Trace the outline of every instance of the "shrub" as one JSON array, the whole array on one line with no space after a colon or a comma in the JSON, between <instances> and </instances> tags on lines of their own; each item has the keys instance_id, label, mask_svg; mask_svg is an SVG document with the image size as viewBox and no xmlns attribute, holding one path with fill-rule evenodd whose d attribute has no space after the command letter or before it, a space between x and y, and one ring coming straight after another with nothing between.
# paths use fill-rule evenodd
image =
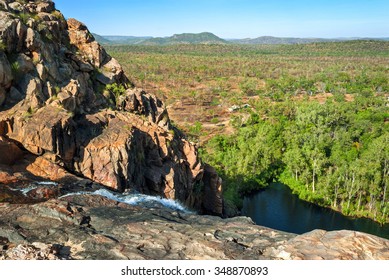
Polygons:
<instances>
[{"instance_id":1,"label":"shrub","mask_svg":"<svg viewBox=\"0 0 389 280\"><path fill-rule=\"evenodd\" d=\"M196 121L194 125L189 128L190 133L194 134L195 135L199 135L202 130L202 123L198 121Z\"/></svg>"},{"instance_id":2,"label":"shrub","mask_svg":"<svg viewBox=\"0 0 389 280\"><path fill-rule=\"evenodd\" d=\"M108 92L112 93L115 98L114 103L115 101L116 107L119 103L119 99L121 95L122 96L125 92L126 90L124 86L125 85L114 83L106 86L105 88ZM106 94L105 96L107 96Z\"/></svg>"},{"instance_id":3,"label":"shrub","mask_svg":"<svg viewBox=\"0 0 389 280\"><path fill-rule=\"evenodd\" d=\"M15 80L18 81L21 79L22 75L20 68L20 66L18 61L15 61L11 63L11 66L12 74Z\"/></svg>"},{"instance_id":4,"label":"shrub","mask_svg":"<svg viewBox=\"0 0 389 280\"><path fill-rule=\"evenodd\" d=\"M51 14L57 18L57 19L61 20L65 19L64 18L61 12L60 12L56 10L51 13Z\"/></svg>"},{"instance_id":5,"label":"shrub","mask_svg":"<svg viewBox=\"0 0 389 280\"><path fill-rule=\"evenodd\" d=\"M2 52L6 51L6 47L7 48L5 43L1 40L0 41L0 51L4 51Z\"/></svg>"},{"instance_id":6,"label":"shrub","mask_svg":"<svg viewBox=\"0 0 389 280\"><path fill-rule=\"evenodd\" d=\"M24 24L28 24L27 23L30 18L30 15L26 13L21 13L20 12L19 17Z\"/></svg>"},{"instance_id":7,"label":"shrub","mask_svg":"<svg viewBox=\"0 0 389 280\"><path fill-rule=\"evenodd\" d=\"M106 89L113 93L114 94L116 98L122 95L126 91L125 87L121 84L114 83L106 86Z\"/></svg>"}]
</instances>

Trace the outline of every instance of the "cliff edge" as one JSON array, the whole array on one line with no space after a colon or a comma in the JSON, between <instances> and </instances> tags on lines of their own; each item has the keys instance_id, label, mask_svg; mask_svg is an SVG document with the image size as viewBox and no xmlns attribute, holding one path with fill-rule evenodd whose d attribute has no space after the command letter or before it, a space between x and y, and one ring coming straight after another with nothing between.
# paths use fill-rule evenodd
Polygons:
<instances>
[{"instance_id":1,"label":"cliff edge","mask_svg":"<svg viewBox=\"0 0 389 280\"><path fill-rule=\"evenodd\" d=\"M322 230L316 230L299 236L255 225L248 217L237 217L230 219L222 219L216 216L201 216L179 210L174 210L156 205L131 205L94 194L77 194L33 205L0 205L0 259L35 259L118 260L204 260L208 259L225 260L257 260L261 259L274 260L389 260L389 241L372 235L350 231L326 232ZM46 224L50 224L49 230Z\"/></svg>"},{"instance_id":2,"label":"cliff edge","mask_svg":"<svg viewBox=\"0 0 389 280\"><path fill-rule=\"evenodd\" d=\"M223 214L221 181L213 168L201 162L196 148L171 123L164 105L160 100L138 88L134 88L121 67L95 40L85 25L74 19L66 20L50 0L22 1L0 0L0 259L245 259L389 259L389 241L366 234L348 231L325 232L319 230L299 236L254 225L250 219L243 217L222 220L219 216ZM123 198L116 200L100 194L107 188L124 197L133 192L173 199L202 214L211 214L215 216L200 216L184 209L173 210L159 204L134 205Z\"/></svg>"},{"instance_id":3,"label":"cliff edge","mask_svg":"<svg viewBox=\"0 0 389 280\"><path fill-rule=\"evenodd\" d=\"M98 44L85 25L74 19L66 20L51 1L23 1L1 0L0 5L0 148L1 152L0 167L0 184L12 181L34 179L61 181L70 174L83 178L121 192L131 190L178 200L201 213L222 215L221 182L214 169L201 163L196 149L171 123L164 104L155 97L138 88L134 88L124 73L121 65ZM14 167L22 161L27 172ZM30 162L25 163L27 150ZM45 172L49 167L57 172Z\"/></svg>"}]
</instances>

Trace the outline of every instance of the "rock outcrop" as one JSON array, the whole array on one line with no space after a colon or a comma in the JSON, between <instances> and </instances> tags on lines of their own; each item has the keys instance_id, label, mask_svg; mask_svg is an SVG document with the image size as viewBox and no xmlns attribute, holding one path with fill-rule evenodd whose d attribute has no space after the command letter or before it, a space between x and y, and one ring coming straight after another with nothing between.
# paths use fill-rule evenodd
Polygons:
<instances>
[{"instance_id":1,"label":"rock outcrop","mask_svg":"<svg viewBox=\"0 0 389 280\"><path fill-rule=\"evenodd\" d=\"M153 96L132 86L119 63L106 52L95 40L85 25L74 19L66 20L50 0L22 1L2 0L0 4L0 137L0 149L9 149L9 153L1 154L0 164L14 164L18 154L13 155L11 143L35 156L32 172L44 169L37 166L36 159L40 157L72 174L119 191L134 190L147 194L157 195L182 201L186 205L201 212L223 215L220 180L213 168L207 168L199 159L196 148L184 138L180 132L172 126L164 104ZM46 179L54 176L39 172L39 177ZM16 177L8 170L9 178Z\"/></svg>"},{"instance_id":2,"label":"rock outcrop","mask_svg":"<svg viewBox=\"0 0 389 280\"><path fill-rule=\"evenodd\" d=\"M63 198L32 205L20 205L0 204L0 259L85 259L146 260L181 259L185 260L208 259L249 259L253 260L266 259L288 260L301 259L315 260L320 259L331 260L335 259L354 260L364 259L389 260L389 241L372 235L348 231L327 232L323 231L315 231L298 236L255 225L249 218L239 217L224 220L215 216L200 216L155 206L151 208L120 203L97 195L72 195Z\"/></svg>"},{"instance_id":3,"label":"rock outcrop","mask_svg":"<svg viewBox=\"0 0 389 280\"><path fill-rule=\"evenodd\" d=\"M66 20L50 0L21 1L0 0L0 259L389 259L389 241L366 234L346 231L334 232L316 231L299 236L254 225L250 219L242 217L224 220L220 218L224 211L223 206L221 180L212 167L201 163L197 149L170 122L165 106L160 100L138 88L134 88L121 67L94 39L84 24L74 19ZM211 214L217 216L205 216L167 209L157 204L151 206L134 206L90 193L106 188L119 193L133 191L177 200L201 214Z\"/></svg>"}]
</instances>

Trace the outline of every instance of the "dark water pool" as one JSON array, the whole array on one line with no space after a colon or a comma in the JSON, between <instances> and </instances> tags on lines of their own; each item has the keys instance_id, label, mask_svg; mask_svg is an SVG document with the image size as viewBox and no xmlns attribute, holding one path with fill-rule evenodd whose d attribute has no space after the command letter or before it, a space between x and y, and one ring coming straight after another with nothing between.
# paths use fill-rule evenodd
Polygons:
<instances>
[{"instance_id":1,"label":"dark water pool","mask_svg":"<svg viewBox=\"0 0 389 280\"><path fill-rule=\"evenodd\" d=\"M343 215L335 211L325 208L300 200L297 195L292 194L291 190L287 186L280 183L275 183L270 185L267 189L245 198L242 211L243 215L251 217L256 224L280 230L299 234L311 231L315 229L323 229L328 231L345 229L350 230L354 230L368 233L389 239L389 223L383 226L369 219L361 218L354 219Z\"/></svg>"}]
</instances>

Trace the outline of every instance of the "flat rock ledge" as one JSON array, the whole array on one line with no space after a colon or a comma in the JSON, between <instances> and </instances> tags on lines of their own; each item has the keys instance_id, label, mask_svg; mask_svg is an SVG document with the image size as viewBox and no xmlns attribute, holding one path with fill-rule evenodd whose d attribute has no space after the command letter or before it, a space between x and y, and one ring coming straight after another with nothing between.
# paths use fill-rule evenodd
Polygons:
<instances>
[{"instance_id":1,"label":"flat rock ledge","mask_svg":"<svg viewBox=\"0 0 389 280\"><path fill-rule=\"evenodd\" d=\"M282 232L255 225L249 218L241 217L223 219L213 216L202 216L184 213L163 208L148 208L132 206L94 195L72 195L59 199L54 199L36 204L0 204L0 259L24 260L29 259L122 260L200 260L214 259L223 260L235 259L298 260L334 259L349 260L367 259L382 260L389 260L389 241L372 235L349 231L327 232L320 230L301 235Z\"/></svg>"}]
</instances>

